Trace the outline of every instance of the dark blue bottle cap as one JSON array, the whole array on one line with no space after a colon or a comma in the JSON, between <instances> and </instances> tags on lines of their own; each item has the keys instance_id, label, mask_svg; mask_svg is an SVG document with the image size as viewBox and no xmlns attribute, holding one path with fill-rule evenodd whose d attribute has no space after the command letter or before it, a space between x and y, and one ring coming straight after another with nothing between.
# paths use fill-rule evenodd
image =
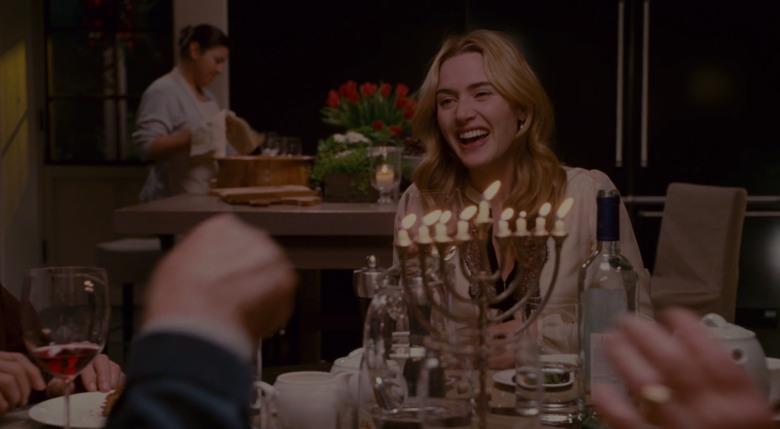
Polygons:
<instances>
[{"instance_id":1,"label":"dark blue bottle cap","mask_svg":"<svg viewBox=\"0 0 780 429\"><path fill-rule=\"evenodd\" d=\"M620 237L619 219L620 197L619 193L615 190L604 191L600 190L597 197L597 241L619 241Z\"/></svg>"}]
</instances>

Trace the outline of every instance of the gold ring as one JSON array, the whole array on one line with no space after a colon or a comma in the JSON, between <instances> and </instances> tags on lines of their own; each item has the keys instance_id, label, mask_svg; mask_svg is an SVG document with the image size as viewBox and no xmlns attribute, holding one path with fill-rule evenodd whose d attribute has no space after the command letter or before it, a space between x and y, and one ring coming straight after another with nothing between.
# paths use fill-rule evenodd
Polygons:
<instances>
[{"instance_id":1,"label":"gold ring","mask_svg":"<svg viewBox=\"0 0 780 429\"><path fill-rule=\"evenodd\" d=\"M666 403L672 398L672 392L670 388L660 383L654 383L642 386L640 390L640 395L643 400L654 405L661 405Z\"/></svg>"}]
</instances>

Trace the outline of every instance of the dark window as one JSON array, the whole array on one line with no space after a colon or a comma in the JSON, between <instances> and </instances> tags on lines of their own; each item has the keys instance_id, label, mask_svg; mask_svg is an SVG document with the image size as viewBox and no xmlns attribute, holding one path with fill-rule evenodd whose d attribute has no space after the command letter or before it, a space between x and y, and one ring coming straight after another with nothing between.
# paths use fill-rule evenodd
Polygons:
<instances>
[{"instance_id":1,"label":"dark window","mask_svg":"<svg viewBox=\"0 0 780 429\"><path fill-rule=\"evenodd\" d=\"M45 13L47 121L48 144L46 154L47 163L60 164L104 164L140 162L139 152L132 143L131 136L135 123L135 113L143 91L152 81L173 67L172 0L45 0Z\"/></svg>"}]
</instances>

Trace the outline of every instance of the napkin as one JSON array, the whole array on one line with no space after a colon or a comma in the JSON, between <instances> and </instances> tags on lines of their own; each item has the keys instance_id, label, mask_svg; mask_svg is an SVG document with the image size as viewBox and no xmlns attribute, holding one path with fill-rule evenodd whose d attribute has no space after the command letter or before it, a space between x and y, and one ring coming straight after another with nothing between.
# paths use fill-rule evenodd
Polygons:
<instances>
[{"instance_id":1,"label":"napkin","mask_svg":"<svg viewBox=\"0 0 780 429\"><path fill-rule=\"evenodd\" d=\"M255 131L244 119L237 116L232 112L228 112L231 119L232 126L227 128L227 139L231 146L237 150L240 154L245 155L253 152L256 148L262 144L262 136Z\"/></svg>"},{"instance_id":2,"label":"napkin","mask_svg":"<svg viewBox=\"0 0 780 429\"><path fill-rule=\"evenodd\" d=\"M190 157L205 156L220 157L225 156L227 143L225 119L228 112L227 110L222 110L197 129L193 131L191 139L190 152Z\"/></svg>"}]
</instances>

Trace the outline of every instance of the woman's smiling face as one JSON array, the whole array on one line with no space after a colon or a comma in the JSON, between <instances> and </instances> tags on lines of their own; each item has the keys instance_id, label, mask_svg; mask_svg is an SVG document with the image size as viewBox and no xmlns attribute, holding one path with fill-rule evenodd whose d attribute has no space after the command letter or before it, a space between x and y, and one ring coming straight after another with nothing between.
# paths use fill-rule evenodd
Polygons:
<instances>
[{"instance_id":1,"label":"woman's smiling face","mask_svg":"<svg viewBox=\"0 0 780 429\"><path fill-rule=\"evenodd\" d=\"M518 125L525 115L513 108L489 81L484 70L482 53L466 52L448 59L441 66L439 72L439 81L436 95L437 119L441 133L465 167L471 172L496 172L503 171L506 164L512 161L507 153L518 131Z\"/></svg>"}]
</instances>

